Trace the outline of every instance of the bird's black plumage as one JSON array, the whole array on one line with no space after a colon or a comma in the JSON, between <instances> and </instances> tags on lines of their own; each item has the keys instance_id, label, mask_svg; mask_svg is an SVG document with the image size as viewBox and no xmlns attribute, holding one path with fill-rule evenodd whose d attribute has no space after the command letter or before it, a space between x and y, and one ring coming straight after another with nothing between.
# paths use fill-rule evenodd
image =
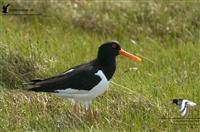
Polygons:
<instances>
[{"instance_id":1,"label":"bird's black plumage","mask_svg":"<svg viewBox=\"0 0 200 132\"><path fill-rule=\"evenodd\" d=\"M90 90L101 81L101 78L94 74L99 70L101 70L105 75L108 81L109 80L111 79L115 71L116 67L116 63L115 59L118 54L119 50L121 49L119 43L116 41L110 41L105 43L100 46L98 51L97 58L90 62L86 63L73 67L59 75L44 79L33 80L27 83L33 87L29 90L37 92L56 92L56 90L63 90L69 88L71 88L79 90Z\"/></svg>"},{"instance_id":2,"label":"bird's black plumage","mask_svg":"<svg viewBox=\"0 0 200 132\"><path fill-rule=\"evenodd\" d=\"M179 106L182 104L183 99L173 99L173 103Z\"/></svg>"},{"instance_id":3,"label":"bird's black plumage","mask_svg":"<svg viewBox=\"0 0 200 132\"><path fill-rule=\"evenodd\" d=\"M62 90L67 88L71 88L81 90L89 90L99 83L100 79L101 78L93 74L98 70L93 68L95 67L95 62L96 61L94 61L92 62L75 67L72 68L70 68L74 70L67 72L67 71L59 75L45 79L41 80L33 80L31 85L34 85L35 87L30 89L30 90L38 92L56 92L57 89Z\"/></svg>"},{"instance_id":4,"label":"bird's black plumage","mask_svg":"<svg viewBox=\"0 0 200 132\"><path fill-rule=\"evenodd\" d=\"M2 14L3 13L8 13L8 7L11 5L9 4L5 5L7 6L3 6Z\"/></svg>"}]
</instances>

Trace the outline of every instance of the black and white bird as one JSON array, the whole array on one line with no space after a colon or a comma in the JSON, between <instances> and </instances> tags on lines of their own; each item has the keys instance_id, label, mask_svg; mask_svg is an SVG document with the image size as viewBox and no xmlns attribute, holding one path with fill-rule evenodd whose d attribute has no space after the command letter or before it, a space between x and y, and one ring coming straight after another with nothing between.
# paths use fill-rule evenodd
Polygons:
<instances>
[{"instance_id":1,"label":"black and white bird","mask_svg":"<svg viewBox=\"0 0 200 132\"><path fill-rule=\"evenodd\" d=\"M187 109L187 105L190 106L194 106L197 104L193 102L186 99L173 99L173 103L179 106L180 109L179 110L181 114L182 117L184 117L186 113Z\"/></svg>"},{"instance_id":2,"label":"black and white bird","mask_svg":"<svg viewBox=\"0 0 200 132\"><path fill-rule=\"evenodd\" d=\"M107 89L110 81L115 71L116 67L116 56L120 54L131 59L135 61L140 61L142 60L138 57L129 53L124 50L120 48L120 45L118 41L109 41L104 43L99 47L97 55L97 58L87 63L82 64L77 66L75 66L60 74L46 79L41 79L33 80L27 83L27 84L31 86L31 91L40 92L47 92L54 93L60 96L64 96L65 97L70 98L74 101L73 110L75 112L78 110L77 103L80 102L84 104L89 112L91 112L91 104L93 99L98 96L104 93Z\"/></svg>"}]
</instances>

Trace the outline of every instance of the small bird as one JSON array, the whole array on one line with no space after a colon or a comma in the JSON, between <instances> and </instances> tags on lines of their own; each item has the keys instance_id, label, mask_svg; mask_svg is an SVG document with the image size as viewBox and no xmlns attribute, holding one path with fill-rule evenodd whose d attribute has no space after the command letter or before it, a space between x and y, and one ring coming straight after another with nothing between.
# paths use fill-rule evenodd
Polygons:
<instances>
[{"instance_id":1,"label":"small bird","mask_svg":"<svg viewBox=\"0 0 200 132\"><path fill-rule=\"evenodd\" d=\"M104 43L99 47L97 55L97 58L87 63L82 64L77 66L75 66L60 74L46 79L41 79L33 80L27 83L31 87L30 91L41 92L48 92L57 94L57 95L66 97L72 99L74 103L73 108L73 112L76 112L78 110L77 105L78 102L82 103L86 106L86 110L90 112L91 114L91 104L93 99L102 94L107 90L110 81L115 71L116 67L116 56L121 55L129 58L135 61L141 61L141 58L138 57L125 51L125 50L121 49L120 45L118 41L109 41Z\"/></svg>"},{"instance_id":2,"label":"small bird","mask_svg":"<svg viewBox=\"0 0 200 132\"><path fill-rule=\"evenodd\" d=\"M181 114L182 117L184 117L186 113L187 109L187 105L191 106L195 106L197 104L193 102L186 99L173 99L173 103L179 106L180 109L179 110Z\"/></svg>"},{"instance_id":3,"label":"small bird","mask_svg":"<svg viewBox=\"0 0 200 132\"><path fill-rule=\"evenodd\" d=\"M8 13L8 7L11 5L9 4L5 5L3 7L2 13Z\"/></svg>"}]
</instances>

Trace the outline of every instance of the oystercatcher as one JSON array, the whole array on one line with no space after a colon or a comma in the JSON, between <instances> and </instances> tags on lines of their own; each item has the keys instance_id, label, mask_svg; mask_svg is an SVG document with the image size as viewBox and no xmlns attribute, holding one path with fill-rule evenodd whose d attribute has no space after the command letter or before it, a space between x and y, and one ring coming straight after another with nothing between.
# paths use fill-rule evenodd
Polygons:
<instances>
[{"instance_id":1,"label":"oystercatcher","mask_svg":"<svg viewBox=\"0 0 200 132\"><path fill-rule=\"evenodd\" d=\"M115 71L116 67L116 56L120 54L131 59L135 61L140 61L142 60L138 57L129 53L124 50L120 48L120 45L118 41L109 41L104 43L99 47L98 51L97 58L93 60L90 62L75 66L60 74L46 79L43 79L33 80L27 83L27 84L31 86L31 91L40 92L49 92L54 93L60 96L64 96L65 97L70 98L75 102L73 106L73 112L77 111L77 102L81 102L82 103L86 106L86 110L90 111L91 113L91 104L93 99L106 91L108 87L110 79L111 79Z\"/></svg>"},{"instance_id":2,"label":"oystercatcher","mask_svg":"<svg viewBox=\"0 0 200 132\"><path fill-rule=\"evenodd\" d=\"M195 106L197 104L193 102L186 99L173 99L173 103L174 103L179 106L180 109L179 110L181 114L182 117L184 117L186 113L187 109L187 105L191 106Z\"/></svg>"}]
</instances>

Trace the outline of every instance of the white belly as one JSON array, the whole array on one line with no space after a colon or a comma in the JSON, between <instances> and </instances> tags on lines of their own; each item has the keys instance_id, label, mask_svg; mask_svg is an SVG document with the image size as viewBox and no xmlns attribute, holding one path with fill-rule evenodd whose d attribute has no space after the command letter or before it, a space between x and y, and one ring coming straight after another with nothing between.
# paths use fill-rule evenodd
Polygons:
<instances>
[{"instance_id":1,"label":"white belly","mask_svg":"<svg viewBox=\"0 0 200 132\"><path fill-rule=\"evenodd\" d=\"M77 90L70 88L69 88L65 90L58 90L56 91L60 93L56 93L60 96L65 96L69 98L71 98L75 100L82 101L80 102L90 101L94 98L102 94L108 89L109 83L109 82L104 74L100 69L95 75L99 76L101 79L101 81L92 89L88 91L89 90Z\"/></svg>"}]
</instances>

